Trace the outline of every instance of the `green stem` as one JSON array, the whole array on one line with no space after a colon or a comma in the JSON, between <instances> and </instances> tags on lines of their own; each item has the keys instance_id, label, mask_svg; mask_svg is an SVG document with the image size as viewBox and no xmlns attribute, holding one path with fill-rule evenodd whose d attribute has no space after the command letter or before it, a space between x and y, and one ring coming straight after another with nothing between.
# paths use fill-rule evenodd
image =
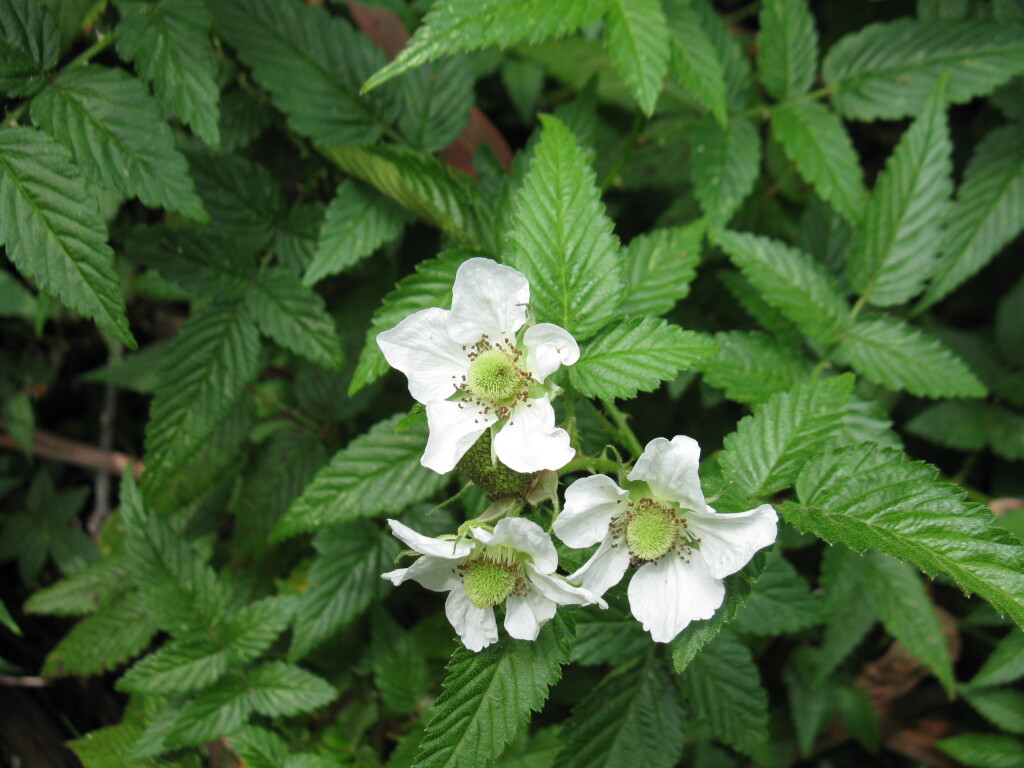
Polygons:
<instances>
[{"instance_id":1,"label":"green stem","mask_svg":"<svg viewBox=\"0 0 1024 768\"><path fill-rule=\"evenodd\" d=\"M94 57L114 44L117 38L116 28L97 41L62 68L62 72L81 66L88 64Z\"/></svg>"},{"instance_id":2,"label":"green stem","mask_svg":"<svg viewBox=\"0 0 1024 768\"><path fill-rule=\"evenodd\" d=\"M609 400L602 400L602 405L614 422L617 428L617 432L622 443L630 452L635 460L643 453L643 447L639 440L628 423L628 417L616 407L613 401Z\"/></svg>"},{"instance_id":3,"label":"green stem","mask_svg":"<svg viewBox=\"0 0 1024 768\"><path fill-rule=\"evenodd\" d=\"M726 25L731 25L755 15L759 12L761 4L761 0L756 0L722 17Z\"/></svg>"},{"instance_id":4,"label":"green stem","mask_svg":"<svg viewBox=\"0 0 1024 768\"><path fill-rule=\"evenodd\" d=\"M249 391L256 395L266 405L275 407L298 423L309 429L315 434L319 434L321 426L303 412L288 405L272 394L260 391L256 386L248 386Z\"/></svg>"},{"instance_id":5,"label":"green stem","mask_svg":"<svg viewBox=\"0 0 1024 768\"><path fill-rule=\"evenodd\" d=\"M614 474L618 471L619 465L615 462L611 460L598 457L592 457L579 454L575 458L558 471L560 477L564 475L582 471L587 471L593 474Z\"/></svg>"}]
</instances>

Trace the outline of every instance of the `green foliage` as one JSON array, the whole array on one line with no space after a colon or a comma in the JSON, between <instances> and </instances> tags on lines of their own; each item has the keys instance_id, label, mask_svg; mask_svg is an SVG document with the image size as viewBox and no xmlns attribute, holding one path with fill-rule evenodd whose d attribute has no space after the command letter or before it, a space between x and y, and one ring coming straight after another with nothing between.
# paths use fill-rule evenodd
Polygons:
<instances>
[{"instance_id":1,"label":"green foliage","mask_svg":"<svg viewBox=\"0 0 1024 768\"><path fill-rule=\"evenodd\" d=\"M605 24L605 41L615 65L643 111L649 117L652 113L667 72L670 52L667 22L659 0L608 0L608 8Z\"/></svg>"},{"instance_id":2,"label":"green foliage","mask_svg":"<svg viewBox=\"0 0 1024 768\"><path fill-rule=\"evenodd\" d=\"M818 43L817 31L806 0L771 0L763 4L760 15L760 31L758 36L759 58L758 62L761 79L766 90L775 100L782 101L802 96L809 90L817 71Z\"/></svg>"},{"instance_id":3,"label":"green foliage","mask_svg":"<svg viewBox=\"0 0 1024 768\"><path fill-rule=\"evenodd\" d=\"M704 105L724 128L728 122L727 87L722 64L719 59L719 53L703 28L695 11L682 2L669 2L663 6L670 34L669 39L670 48L669 75Z\"/></svg>"},{"instance_id":4,"label":"green foliage","mask_svg":"<svg viewBox=\"0 0 1024 768\"><path fill-rule=\"evenodd\" d=\"M49 6L30 0L3 0L0 4L0 91L12 96L28 96L38 90L45 82L46 72L56 65L60 51L60 32Z\"/></svg>"},{"instance_id":5,"label":"green foliage","mask_svg":"<svg viewBox=\"0 0 1024 768\"><path fill-rule=\"evenodd\" d=\"M666 313L689 294L690 285L694 278L704 232L703 219L683 227L657 229L633 239L623 250L625 293L619 309L623 314L646 314L657 315Z\"/></svg>"},{"instance_id":6,"label":"green foliage","mask_svg":"<svg viewBox=\"0 0 1024 768\"><path fill-rule=\"evenodd\" d=\"M751 191L757 178L760 159L760 144L755 126L747 119L733 119L725 129L709 114L700 120L692 134L690 177L694 187L694 192L708 221L709 229L713 230L726 225Z\"/></svg>"},{"instance_id":7,"label":"green foliage","mask_svg":"<svg viewBox=\"0 0 1024 768\"><path fill-rule=\"evenodd\" d=\"M728 398L743 403L757 403L766 400L774 394L786 391L807 378L812 366L802 354L764 334L734 331L716 334L715 341L719 350L718 355L704 359L699 365L706 381L713 386L724 391Z\"/></svg>"},{"instance_id":8,"label":"green foliage","mask_svg":"<svg viewBox=\"0 0 1024 768\"><path fill-rule=\"evenodd\" d=\"M821 621L820 601L811 593L809 586L787 559L774 551L768 555L765 570L753 587L746 603L736 616L734 627L739 633L757 635L775 635L800 631Z\"/></svg>"},{"instance_id":9,"label":"green foliage","mask_svg":"<svg viewBox=\"0 0 1024 768\"><path fill-rule=\"evenodd\" d=\"M944 752L965 765L975 768L1014 768L1024 757L1024 743L1010 736L966 733L961 735L937 741L937 746Z\"/></svg>"},{"instance_id":10,"label":"green foliage","mask_svg":"<svg viewBox=\"0 0 1024 768\"><path fill-rule=\"evenodd\" d=\"M454 57L435 64L428 64L404 74L399 82L402 90L403 105L398 128L413 146L428 152L440 151L457 139L467 122L473 103L473 82L472 73L465 57Z\"/></svg>"}]
</instances>

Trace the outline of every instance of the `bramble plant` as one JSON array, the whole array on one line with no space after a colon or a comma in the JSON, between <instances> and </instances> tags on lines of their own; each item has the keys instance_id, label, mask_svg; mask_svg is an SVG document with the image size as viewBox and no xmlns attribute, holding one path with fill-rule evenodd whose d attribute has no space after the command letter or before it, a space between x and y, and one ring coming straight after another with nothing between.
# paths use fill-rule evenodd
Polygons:
<instances>
[{"instance_id":1,"label":"bramble plant","mask_svg":"<svg viewBox=\"0 0 1024 768\"><path fill-rule=\"evenodd\" d=\"M0 727L1 760L45 764L21 736L30 728L69 747L84 767L652 768L866 764L1004 767L1024 762L1024 272L1024 7L1019 0L906 0L884 3L676 0L0 0L0 239L8 264L0 273L0 568L0 692L13 695Z\"/></svg>"}]
</instances>

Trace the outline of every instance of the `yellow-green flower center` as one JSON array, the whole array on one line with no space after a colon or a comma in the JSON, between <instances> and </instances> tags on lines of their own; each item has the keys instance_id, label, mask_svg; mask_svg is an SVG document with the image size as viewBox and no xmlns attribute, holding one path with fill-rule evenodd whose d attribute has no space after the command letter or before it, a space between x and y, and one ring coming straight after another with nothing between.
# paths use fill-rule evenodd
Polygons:
<instances>
[{"instance_id":1,"label":"yellow-green flower center","mask_svg":"<svg viewBox=\"0 0 1024 768\"><path fill-rule=\"evenodd\" d=\"M504 403L512 400L520 391L525 379L512 357L499 350L491 349L482 352L474 358L469 367L466 382L469 392L481 400L493 403Z\"/></svg>"},{"instance_id":2,"label":"yellow-green flower center","mask_svg":"<svg viewBox=\"0 0 1024 768\"><path fill-rule=\"evenodd\" d=\"M482 557L466 564L461 567L463 582L468 598L473 605L481 609L492 607L502 602L517 589L523 579L518 564Z\"/></svg>"},{"instance_id":3,"label":"yellow-green flower center","mask_svg":"<svg viewBox=\"0 0 1024 768\"><path fill-rule=\"evenodd\" d=\"M669 552L678 540L680 531L680 523L672 511L653 503L638 507L630 516L626 525L625 536L631 555L638 560L650 561L659 558Z\"/></svg>"}]
</instances>

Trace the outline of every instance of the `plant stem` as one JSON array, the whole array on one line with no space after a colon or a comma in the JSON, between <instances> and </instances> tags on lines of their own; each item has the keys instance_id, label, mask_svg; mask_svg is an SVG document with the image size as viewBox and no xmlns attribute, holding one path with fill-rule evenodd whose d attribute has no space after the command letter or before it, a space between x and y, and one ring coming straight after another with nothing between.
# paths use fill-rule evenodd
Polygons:
<instances>
[{"instance_id":1,"label":"plant stem","mask_svg":"<svg viewBox=\"0 0 1024 768\"><path fill-rule=\"evenodd\" d=\"M628 423L628 417L616 407L613 401L607 400L602 400L603 406L617 427L617 432L622 443L630 452L635 460L643 453L643 447L639 440Z\"/></svg>"},{"instance_id":2,"label":"plant stem","mask_svg":"<svg viewBox=\"0 0 1024 768\"><path fill-rule=\"evenodd\" d=\"M592 457L578 454L577 458L575 458L558 471L560 477L567 474L582 471L588 471L593 474L604 473L609 473L613 474L618 471L619 465L615 462L611 460L598 457Z\"/></svg>"},{"instance_id":3,"label":"plant stem","mask_svg":"<svg viewBox=\"0 0 1024 768\"><path fill-rule=\"evenodd\" d=\"M62 72L81 66L88 64L94 57L114 44L117 38L117 31L113 30L102 37L62 68Z\"/></svg>"}]
</instances>

